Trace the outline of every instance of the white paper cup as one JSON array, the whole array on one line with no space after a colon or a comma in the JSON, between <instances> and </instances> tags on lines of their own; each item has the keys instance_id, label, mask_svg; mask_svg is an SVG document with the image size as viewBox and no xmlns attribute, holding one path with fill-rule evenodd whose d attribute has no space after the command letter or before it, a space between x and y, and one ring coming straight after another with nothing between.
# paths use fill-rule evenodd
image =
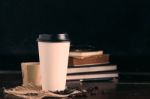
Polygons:
<instances>
[{"instance_id":1,"label":"white paper cup","mask_svg":"<svg viewBox=\"0 0 150 99\"><path fill-rule=\"evenodd\" d=\"M70 44L70 42L66 37L65 38L66 34L59 34L51 35L43 34L45 35L40 35L38 41L39 56L40 60L40 65L42 80L42 89L48 91L46 90L53 91L61 91L65 89L66 85L66 78L67 74L68 60Z\"/></svg>"}]
</instances>

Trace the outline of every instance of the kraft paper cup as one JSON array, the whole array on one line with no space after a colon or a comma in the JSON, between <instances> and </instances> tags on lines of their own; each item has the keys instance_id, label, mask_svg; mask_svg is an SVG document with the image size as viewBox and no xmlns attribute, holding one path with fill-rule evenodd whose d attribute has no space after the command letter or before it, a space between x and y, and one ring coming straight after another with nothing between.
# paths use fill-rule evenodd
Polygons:
<instances>
[{"instance_id":1,"label":"kraft paper cup","mask_svg":"<svg viewBox=\"0 0 150 99\"><path fill-rule=\"evenodd\" d=\"M23 82L23 86L26 86L30 84L37 86L41 86L41 82L40 69L39 62L22 62L21 65L22 76Z\"/></svg>"}]
</instances>

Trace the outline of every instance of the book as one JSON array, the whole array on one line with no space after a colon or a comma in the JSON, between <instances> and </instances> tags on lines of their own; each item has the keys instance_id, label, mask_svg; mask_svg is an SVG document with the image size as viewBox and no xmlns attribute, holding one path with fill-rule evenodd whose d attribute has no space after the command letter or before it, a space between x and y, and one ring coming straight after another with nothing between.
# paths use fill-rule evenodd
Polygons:
<instances>
[{"instance_id":1,"label":"book","mask_svg":"<svg viewBox=\"0 0 150 99\"><path fill-rule=\"evenodd\" d=\"M109 54L104 54L100 55L95 55L87 57L82 58L74 57L70 57L69 55L69 60L68 65L71 66L82 66L86 65L84 66L89 65L103 64L108 64L109 62Z\"/></svg>"},{"instance_id":2,"label":"book","mask_svg":"<svg viewBox=\"0 0 150 99\"><path fill-rule=\"evenodd\" d=\"M67 77L67 80L86 80L99 79L113 78L117 78L119 76L117 72L113 71L115 72L106 72L92 73L79 74L69 75L68 73Z\"/></svg>"},{"instance_id":3,"label":"book","mask_svg":"<svg viewBox=\"0 0 150 99\"><path fill-rule=\"evenodd\" d=\"M69 54L70 57L78 57L82 58L96 55L102 55L103 53L103 51L102 50L92 51L82 51L78 50L80 51L70 51Z\"/></svg>"},{"instance_id":4,"label":"book","mask_svg":"<svg viewBox=\"0 0 150 99\"><path fill-rule=\"evenodd\" d=\"M110 65L106 64L108 65L94 65L90 66L92 65L88 66L76 66L78 67L72 66L68 66L67 74L71 74L82 73L97 72L102 71L108 71L117 70L117 65Z\"/></svg>"}]
</instances>

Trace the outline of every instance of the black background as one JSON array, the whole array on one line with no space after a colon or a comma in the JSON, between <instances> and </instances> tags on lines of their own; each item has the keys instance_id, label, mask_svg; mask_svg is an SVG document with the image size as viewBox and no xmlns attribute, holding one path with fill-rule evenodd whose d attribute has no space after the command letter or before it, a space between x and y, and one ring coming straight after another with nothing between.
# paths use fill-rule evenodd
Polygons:
<instances>
[{"instance_id":1,"label":"black background","mask_svg":"<svg viewBox=\"0 0 150 99\"><path fill-rule=\"evenodd\" d=\"M93 45L107 53L111 54L111 62L118 65L119 71L145 72L150 72L149 66L150 56L150 8L150 4L149 0L1 0L0 3L0 66L0 70L20 70L20 63L24 61L38 61L38 52L36 39L40 33L51 33L68 32L72 41L72 44L88 44Z\"/></svg>"}]
</instances>

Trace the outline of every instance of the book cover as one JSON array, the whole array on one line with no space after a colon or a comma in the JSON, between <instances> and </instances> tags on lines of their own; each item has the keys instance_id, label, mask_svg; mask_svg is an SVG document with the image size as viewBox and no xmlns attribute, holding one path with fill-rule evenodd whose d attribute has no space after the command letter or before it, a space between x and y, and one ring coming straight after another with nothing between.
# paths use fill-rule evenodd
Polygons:
<instances>
[{"instance_id":1,"label":"book cover","mask_svg":"<svg viewBox=\"0 0 150 99\"><path fill-rule=\"evenodd\" d=\"M112 72L102 72L92 73L78 74L71 75L67 75L67 80L88 80L91 79L89 80L96 79L102 79L111 78L115 78L119 76L118 73L119 72L114 71Z\"/></svg>"},{"instance_id":2,"label":"book cover","mask_svg":"<svg viewBox=\"0 0 150 99\"><path fill-rule=\"evenodd\" d=\"M67 72L67 74L71 74L82 73L97 72L102 71L110 71L117 70L117 65L112 65L106 64L108 65L94 65L80 66L77 67L73 66L69 66Z\"/></svg>"}]
</instances>

